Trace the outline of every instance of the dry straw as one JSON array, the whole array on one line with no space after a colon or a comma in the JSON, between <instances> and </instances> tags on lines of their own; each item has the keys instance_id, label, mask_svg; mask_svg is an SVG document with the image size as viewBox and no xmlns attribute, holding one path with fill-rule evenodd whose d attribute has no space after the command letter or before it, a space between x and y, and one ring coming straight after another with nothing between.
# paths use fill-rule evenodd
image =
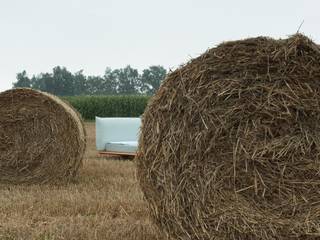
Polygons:
<instances>
[{"instance_id":1,"label":"dry straw","mask_svg":"<svg viewBox=\"0 0 320 240\"><path fill-rule=\"evenodd\" d=\"M82 164L82 159L84 154L86 143L84 126L80 116L71 106L53 95L25 88L20 88L6 91L0 94L0 182L15 183L27 183L64 182L72 180L77 174L79 168Z\"/></svg>"},{"instance_id":2,"label":"dry straw","mask_svg":"<svg viewBox=\"0 0 320 240\"><path fill-rule=\"evenodd\" d=\"M320 239L320 50L312 41L303 35L298 34L284 40L277 40L261 37L223 43L169 74L160 89L149 104L144 114L137 161L140 184L150 207L152 219L169 236L178 239Z\"/></svg>"}]
</instances>

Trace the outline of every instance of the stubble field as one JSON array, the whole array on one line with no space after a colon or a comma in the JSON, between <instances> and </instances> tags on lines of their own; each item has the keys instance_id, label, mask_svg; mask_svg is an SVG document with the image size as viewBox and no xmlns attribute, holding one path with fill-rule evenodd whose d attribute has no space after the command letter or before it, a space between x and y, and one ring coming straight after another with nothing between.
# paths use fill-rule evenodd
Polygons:
<instances>
[{"instance_id":1,"label":"stubble field","mask_svg":"<svg viewBox=\"0 0 320 240\"><path fill-rule=\"evenodd\" d=\"M115 240L128 239L132 240L163 239L148 217L147 208L137 182L135 172L135 166L132 161L108 160L98 158L95 149L95 134L94 123L86 123L88 138L88 145L83 168L76 183L63 186L37 185L26 186L0 185L0 240L27 240L31 239L40 240L70 240L99 239Z\"/></svg>"}]
</instances>

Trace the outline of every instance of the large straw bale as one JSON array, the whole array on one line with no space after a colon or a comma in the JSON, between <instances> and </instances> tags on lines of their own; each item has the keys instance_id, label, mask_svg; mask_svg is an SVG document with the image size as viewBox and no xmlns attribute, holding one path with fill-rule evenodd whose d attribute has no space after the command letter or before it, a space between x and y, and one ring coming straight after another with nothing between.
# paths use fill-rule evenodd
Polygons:
<instances>
[{"instance_id":1,"label":"large straw bale","mask_svg":"<svg viewBox=\"0 0 320 240\"><path fill-rule=\"evenodd\" d=\"M17 183L26 183L65 182L74 179L81 165L86 145L85 131L81 117L71 106L53 95L26 88L19 88L0 93L0 182Z\"/></svg>"},{"instance_id":2,"label":"large straw bale","mask_svg":"<svg viewBox=\"0 0 320 240\"><path fill-rule=\"evenodd\" d=\"M261 37L223 43L212 49L169 74L144 113L137 161L140 184L150 208L151 217L158 226L171 237L181 239L320 239L320 50L311 40L299 33L287 39L277 40L265 37Z\"/></svg>"}]
</instances>

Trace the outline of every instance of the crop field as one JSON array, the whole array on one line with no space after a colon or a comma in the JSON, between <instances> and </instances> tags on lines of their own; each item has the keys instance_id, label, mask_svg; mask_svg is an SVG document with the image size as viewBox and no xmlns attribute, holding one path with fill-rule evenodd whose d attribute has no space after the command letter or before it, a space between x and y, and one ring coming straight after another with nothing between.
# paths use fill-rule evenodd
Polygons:
<instances>
[{"instance_id":1,"label":"crop field","mask_svg":"<svg viewBox=\"0 0 320 240\"><path fill-rule=\"evenodd\" d=\"M27 239L46 240L59 240L106 239L110 240L133 239L137 240L150 239L163 239L148 217L147 208L137 182L135 172L135 167L133 161L109 160L98 158L95 149L95 134L94 123L86 123L88 138L88 145L83 169L75 183L63 186L43 185L0 185L0 240L23 240Z\"/></svg>"}]
</instances>

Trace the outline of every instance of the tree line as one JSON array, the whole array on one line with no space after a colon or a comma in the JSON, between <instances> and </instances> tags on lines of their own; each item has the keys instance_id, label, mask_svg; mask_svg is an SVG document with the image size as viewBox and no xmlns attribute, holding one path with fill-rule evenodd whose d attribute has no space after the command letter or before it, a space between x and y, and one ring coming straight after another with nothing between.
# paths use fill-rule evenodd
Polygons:
<instances>
[{"instance_id":1,"label":"tree line","mask_svg":"<svg viewBox=\"0 0 320 240\"><path fill-rule=\"evenodd\" d=\"M26 71L23 71L17 74L16 78L16 82L12 83L14 88L21 87L27 87L51 93L55 95L62 96L91 95L139 95L137 94L151 95L156 92L167 73L167 70L161 66L151 66L148 68L143 70L142 73L128 65L124 68L116 69L106 68L103 76L88 76L84 75L83 70L73 73L67 70L67 67L56 66L51 73L42 73L29 77Z\"/></svg>"}]
</instances>

